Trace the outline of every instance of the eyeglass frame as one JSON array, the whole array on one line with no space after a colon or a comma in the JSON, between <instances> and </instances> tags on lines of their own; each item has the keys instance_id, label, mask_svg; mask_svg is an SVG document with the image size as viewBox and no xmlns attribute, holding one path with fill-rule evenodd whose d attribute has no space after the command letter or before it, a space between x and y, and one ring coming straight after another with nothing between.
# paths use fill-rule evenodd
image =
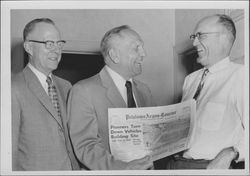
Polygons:
<instances>
[{"instance_id":1,"label":"eyeglass frame","mask_svg":"<svg viewBox=\"0 0 250 176\"><path fill-rule=\"evenodd\" d=\"M54 41L50 40L43 41L35 40L26 40L29 42L41 43L45 45L45 49L46 48L50 50L53 50L54 49L56 45L54 44L56 43L58 48L61 49L62 49L64 45L66 42L65 40ZM47 47L49 46L49 42L54 45L50 46L52 47ZM62 43L62 45L58 45L58 43Z\"/></svg>"},{"instance_id":2,"label":"eyeglass frame","mask_svg":"<svg viewBox=\"0 0 250 176\"><path fill-rule=\"evenodd\" d=\"M190 35L190 40L193 41L194 41L197 36L197 38L200 42L201 41L201 37L202 35L213 34L222 33L220 32L207 32L201 33L203 32L198 32L195 34Z\"/></svg>"}]
</instances>

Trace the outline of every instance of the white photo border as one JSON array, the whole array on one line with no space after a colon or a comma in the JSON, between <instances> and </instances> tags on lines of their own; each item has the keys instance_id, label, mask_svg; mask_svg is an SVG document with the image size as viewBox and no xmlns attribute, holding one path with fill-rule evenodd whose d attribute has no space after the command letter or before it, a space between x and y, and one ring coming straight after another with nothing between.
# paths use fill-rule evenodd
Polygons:
<instances>
[{"instance_id":1,"label":"white photo border","mask_svg":"<svg viewBox=\"0 0 250 176\"><path fill-rule=\"evenodd\" d=\"M18 9L94 9L244 9L245 39L244 48L245 46L245 63L246 67L245 90L245 113L246 117L249 117L249 1L2 1L1 4L1 174L6 175L174 175L232 175L249 175L249 158L246 159L245 164L245 170L204 170L200 171L196 170L158 170L136 171L48 171L36 172L32 171L20 172L13 172L11 169L11 101L10 99L11 95L11 86L10 82L11 72L10 67L11 69L11 37L10 33L11 15L11 10ZM247 118L245 130L246 132L246 143L245 143L247 156L249 156L249 119ZM231 11L226 12L230 13Z\"/></svg>"}]
</instances>

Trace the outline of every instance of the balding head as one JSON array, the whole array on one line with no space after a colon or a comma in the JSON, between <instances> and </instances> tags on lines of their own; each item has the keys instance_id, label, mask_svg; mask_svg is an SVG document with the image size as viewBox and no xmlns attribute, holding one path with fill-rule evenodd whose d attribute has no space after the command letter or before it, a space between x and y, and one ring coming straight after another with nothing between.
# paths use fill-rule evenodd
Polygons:
<instances>
[{"instance_id":1,"label":"balding head","mask_svg":"<svg viewBox=\"0 0 250 176\"><path fill-rule=\"evenodd\" d=\"M207 23L216 25L220 25L224 30L224 32L228 33L228 38L232 46L236 38L236 30L235 25L233 21L229 16L222 14L217 14L215 15L205 17L198 22L197 26L201 24L202 23Z\"/></svg>"},{"instance_id":2,"label":"balding head","mask_svg":"<svg viewBox=\"0 0 250 176\"><path fill-rule=\"evenodd\" d=\"M194 33L196 35L192 35L193 44L196 48L198 52L198 56L197 62L201 64L206 67L209 67L215 64L224 58L229 56L235 39L235 35L236 33L234 24L230 17L229 17L225 15L211 15L213 16L208 16L201 19L197 24L195 28Z\"/></svg>"}]
</instances>

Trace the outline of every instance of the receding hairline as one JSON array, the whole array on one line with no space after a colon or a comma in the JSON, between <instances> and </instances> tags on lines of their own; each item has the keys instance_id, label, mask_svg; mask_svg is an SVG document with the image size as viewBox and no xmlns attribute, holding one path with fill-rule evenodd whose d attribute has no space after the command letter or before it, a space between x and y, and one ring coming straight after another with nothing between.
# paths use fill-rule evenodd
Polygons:
<instances>
[{"instance_id":1,"label":"receding hairline","mask_svg":"<svg viewBox=\"0 0 250 176\"><path fill-rule=\"evenodd\" d=\"M105 34L101 41L101 51L105 59L105 57L109 54L107 53L111 46L112 47L116 46L120 43L124 43L120 41L126 38L130 35L131 36L135 36L139 38L142 42L142 40L139 34L129 26L128 25L124 25L112 29L105 33Z\"/></svg>"},{"instance_id":2,"label":"receding hairline","mask_svg":"<svg viewBox=\"0 0 250 176\"><path fill-rule=\"evenodd\" d=\"M214 15L208 16L201 19L197 24L195 30L196 32L200 32L202 31L197 31L202 25L205 25L205 28L209 27L213 28L214 27L220 27L221 32L224 33L227 38L230 45L230 49L231 49L236 39L236 31L235 24L230 16L222 14L216 14ZM206 32L208 32L207 30ZM210 30L209 32L211 32Z\"/></svg>"},{"instance_id":3,"label":"receding hairline","mask_svg":"<svg viewBox=\"0 0 250 176\"><path fill-rule=\"evenodd\" d=\"M125 29L121 31L120 32L121 37L126 37L127 34L130 35L138 37L141 41L142 40L139 34L134 30L130 28L129 29Z\"/></svg>"},{"instance_id":4,"label":"receding hairline","mask_svg":"<svg viewBox=\"0 0 250 176\"><path fill-rule=\"evenodd\" d=\"M53 28L60 34L60 32L56 25L51 23L43 22L39 22L35 24L33 28L28 34L26 37L27 39L28 37L29 36L37 32L39 32L39 30L38 29L42 27L39 25L42 25L49 26ZM43 27L45 26L41 26Z\"/></svg>"},{"instance_id":5,"label":"receding hairline","mask_svg":"<svg viewBox=\"0 0 250 176\"><path fill-rule=\"evenodd\" d=\"M201 24L209 21L210 20L209 24L211 25L212 24L220 26L224 29L228 31L229 32L225 26L224 27L223 23L220 22L220 15L218 14L213 15L207 16L198 21L198 24L197 22L196 28L201 25Z\"/></svg>"},{"instance_id":6,"label":"receding hairline","mask_svg":"<svg viewBox=\"0 0 250 176\"><path fill-rule=\"evenodd\" d=\"M219 23L219 17L214 15L210 16L207 16L199 20L196 26L196 28L201 25L205 24L203 23L209 23L206 25L211 24L218 25L222 26L223 25Z\"/></svg>"},{"instance_id":7,"label":"receding hairline","mask_svg":"<svg viewBox=\"0 0 250 176\"><path fill-rule=\"evenodd\" d=\"M48 18L38 18L34 19L26 24L23 31L23 40L25 41L28 35L34 31L34 29L38 26L36 25L43 24L49 24L53 26L59 31L54 22L54 21Z\"/></svg>"},{"instance_id":8,"label":"receding hairline","mask_svg":"<svg viewBox=\"0 0 250 176\"><path fill-rule=\"evenodd\" d=\"M139 36L134 30L130 29L124 29L123 31L122 29L119 33L115 34L111 37L111 41L116 38L118 38L122 40L128 37L129 36Z\"/></svg>"},{"instance_id":9,"label":"receding hairline","mask_svg":"<svg viewBox=\"0 0 250 176\"><path fill-rule=\"evenodd\" d=\"M216 26L216 25L221 27L222 30L226 31L226 33L230 34L229 38L233 44L236 38L236 30L235 25L231 17L227 15L221 14L217 14L209 16L203 18L198 22L196 27L195 29L196 31L198 27L204 23L207 22L206 26L207 25L212 25Z\"/></svg>"}]
</instances>

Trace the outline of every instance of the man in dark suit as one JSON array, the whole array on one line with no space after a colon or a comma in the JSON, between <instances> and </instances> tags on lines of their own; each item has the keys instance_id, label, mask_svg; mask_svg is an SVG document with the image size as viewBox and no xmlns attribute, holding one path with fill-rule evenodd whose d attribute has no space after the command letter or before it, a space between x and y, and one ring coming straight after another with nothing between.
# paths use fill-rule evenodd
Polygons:
<instances>
[{"instance_id":1,"label":"man in dark suit","mask_svg":"<svg viewBox=\"0 0 250 176\"><path fill-rule=\"evenodd\" d=\"M74 148L78 159L87 167L92 170L105 170L146 169L152 166L152 162L150 162L150 158L147 156L141 159L125 162L115 159L110 150L108 128L108 108L142 107L153 106L151 93L148 87L134 78L142 72L142 61L145 56L145 52L143 48L143 41L137 33L128 26L121 26L112 29L105 34L101 42L101 49L106 65L100 72L100 73L88 79L80 81L74 85L71 91L68 103L69 129L72 142ZM129 90L124 86L129 84L132 89L132 93L128 94Z\"/></svg>"},{"instance_id":2,"label":"man in dark suit","mask_svg":"<svg viewBox=\"0 0 250 176\"><path fill-rule=\"evenodd\" d=\"M52 71L56 69L61 59L61 53L63 45L65 41L61 40L59 31L52 20L45 18L33 20L26 25L23 33L24 41L24 48L29 57L29 64L19 73L12 77L12 169L15 170L66 170L79 169L79 166L74 155L70 141L67 128L66 109L66 101L68 92L71 87L70 83L52 74Z\"/></svg>"}]
</instances>

